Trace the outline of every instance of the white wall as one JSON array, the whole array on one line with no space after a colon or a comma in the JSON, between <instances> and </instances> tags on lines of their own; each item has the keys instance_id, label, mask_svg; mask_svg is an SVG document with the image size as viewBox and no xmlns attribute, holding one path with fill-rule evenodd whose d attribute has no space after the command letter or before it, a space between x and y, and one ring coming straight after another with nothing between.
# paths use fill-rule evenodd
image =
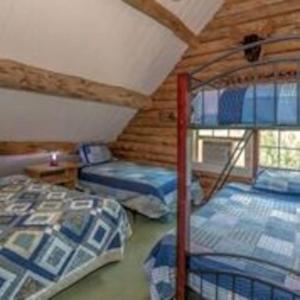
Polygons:
<instances>
[{"instance_id":1,"label":"white wall","mask_svg":"<svg viewBox=\"0 0 300 300\"><path fill-rule=\"evenodd\" d=\"M46 163L50 161L50 154L48 153L33 153L35 154L19 155L3 155L5 156L0 155L0 177L4 176L8 176L16 174L22 174L25 172L25 168L30 165L33 165L42 163ZM64 161L69 160L74 161L78 161L78 156L74 155L70 156L71 155L61 155L60 154L59 159Z\"/></svg>"},{"instance_id":2,"label":"white wall","mask_svg":"<svg viewBox=\"0 0 300 300\"><path fill-rule=\"evenodd\" d=\"M101 140L110 141L114 140L134 115L137 110L117 106L97 103L50 96L28 92L0 89L0 140L5 141L72 141L76 142L92 140Z\"/></svg>"}]
</instances>

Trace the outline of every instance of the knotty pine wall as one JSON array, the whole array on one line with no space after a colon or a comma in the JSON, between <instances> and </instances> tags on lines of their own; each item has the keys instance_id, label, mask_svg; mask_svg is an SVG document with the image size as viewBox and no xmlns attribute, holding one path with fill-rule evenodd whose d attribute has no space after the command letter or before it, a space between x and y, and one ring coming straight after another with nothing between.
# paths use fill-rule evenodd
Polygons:
<instances>
[{"instance_id":1,"label":"knotty pine wall","mask_svg":"<svg viewBox=\"0 0 300 300\"><path fill-rule=\"evenodd\" d=\"M225 3L212 20L199 36L199 48L187 50L180 61L158 89L152 96L153 100L153 105L151 109L141 110L131 121L113 145L113 150L117 156L139 162L165 166L175 166L176 160L176 145L177 141L176 132L176 75L181 72L189 71L201 64L218 56L230 48L237 46L244 36L253 33L257 33L263 36L281 36L299 33L300 27L300 0L225 0ZM287 55L300 54L300 42L288 42L283 44L273 45L264 47L263 57L277 57ZM207 71L200 79L204 79L225 69L245 62L244 57L239 54ZM265 70L267 76L270 70ZM294 66L290 66L293 71ZM205 178L207 184L207 178L208 174Z\"/></svg>"}]
</instances>

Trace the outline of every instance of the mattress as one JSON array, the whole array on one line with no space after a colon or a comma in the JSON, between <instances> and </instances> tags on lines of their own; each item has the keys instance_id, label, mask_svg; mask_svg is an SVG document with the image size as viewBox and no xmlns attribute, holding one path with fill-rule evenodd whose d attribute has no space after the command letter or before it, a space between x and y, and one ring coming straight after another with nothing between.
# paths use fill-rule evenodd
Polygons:
<instances>
[{"instance_id":1,"label":"mattress","mask_svg":"<svg viewBox=\"0 0 300 300\"><path fill-rule=\"evenodd\" d=\"M126 161L119 160L92 166L84 167L81 171L79 176L81 185L88 188L96 193L117 199L121 204L146 216L152 218L162 218L168 216L176 211L177 188L177 175L174 171L163 168L141 165ZM197 203L201 201L202 197L202 191L198 183L194 183L191 191L192 197Z\"/></svg>"},{"instance_id":2,"label":"mattress","mask_svg":"<svg viewBox=\"0 0 300 300\"><path fill-rule=\"evenodd\" d=\"M193 112L191 118L191 123L196 126L210 126L212 127L224 125L231 126L256 126L265 127L273 125L288 126L294 126L299 125L300 121L298 117L298 106L297 95L298 85L294 82L288 83L280 83L258 84L255 87L252 85L240 88L233 88L222 90L212 90L199 93L192 101Z\"/></svg>"},{"instance_id":3,"label":"mattress","mask_svg":"<svg viewBox=\"0 0 300 300\"><path fill-rule=\"evenodd\" d=\"M47 299L94 270L105 264L122 259L125 242L130 233L130 228L125 212L117 202L69 190L62 187L41 183L22 175L13 176L0 178L0 234L1 238L0 257L0 299Z\"/></svg>"},{"instance_id":4,"label":"mattress","mask_svg":"<svg viewBox=\"0 0 300 300\"><path fill-rule=\"evenodd\" d=\"M229 184L222 189L207 205L193 214L191 222L190 258L188 262L191 271L207 270L219 270L225 273L233 271L274 283L283 289L274 289L272 298L272 290L264 284L255 283L253 293L251 293L251 282L243 277L238 279L233 290L233 277L226 275L221 275L218 279L212 274L201 275L189 272L188 286L198 294L202 288L202 296L206 299L215 299L217 286L219 287L218 299L231 299L234 293L236 299L288 299L293 299L291 293L287 293L284 289L300 293L300 278L293 273L281 268L274 268L266 264L257 263L250 260L212 256L198 257L202 253L215 254L222 253L232 255L242 255L272 263L279 264L284 267L294 270L300 270L300 197L281 194L260 192L247 185L237 184ZM174 229L167 234L154 246L145 263L146 274L149 281L152 300L169 300L174 296L175 284L175 265L176 261L175 248L175 238Z\"/></svg>"}]
</instances>

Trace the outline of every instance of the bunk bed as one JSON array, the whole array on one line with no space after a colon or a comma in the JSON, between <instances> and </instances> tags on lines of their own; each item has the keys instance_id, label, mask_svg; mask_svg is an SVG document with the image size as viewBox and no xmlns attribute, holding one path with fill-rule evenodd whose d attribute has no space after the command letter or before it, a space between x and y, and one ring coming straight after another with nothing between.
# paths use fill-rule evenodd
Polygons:
<instances>
[{"instance_id":1,"label":"bunk bed","mask_svg":"<svg viewBox=\"0 0 300 300\"><path fill-rule=\"evenodd\" d=\"M253 154L255 162L253 166L254 185L225 184L242 150L239 144L231 156L209 194L207 204L192 214L189 204L187 192L190 184L191 162L190 144L193 129L244 129L243 145L247 144L252 138L257 145L257 131L263 129L300 129L300 56L291 56L263 59L258 56L253 59L265 45L295 41L300 41L300 35L262 40L236 48L208 63L201 66L189 74L179 74L178 79L178 191L179 197L178 204L177 229L170 232L155 245L145 263L145 269L150 286L152 300L187 299L191 292L193 299L300 299L300 270L299 233L300 213L299 173L288 171L272 171L258 170L258 154L257 147ZM241 53L248 57L247 63L230 68L206 78L207 71Z\"/></svg>"}]
</instances>

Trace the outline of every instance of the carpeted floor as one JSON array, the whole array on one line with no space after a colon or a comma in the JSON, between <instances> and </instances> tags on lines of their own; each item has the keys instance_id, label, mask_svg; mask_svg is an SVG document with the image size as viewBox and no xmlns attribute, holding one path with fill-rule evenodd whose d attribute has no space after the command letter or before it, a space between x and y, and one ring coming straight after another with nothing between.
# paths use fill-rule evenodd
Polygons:
<instances>
[{"instance_id":1,"label":"carpeted floor","mask_svg":"<svg viewBox=\"0 0 300 300\"><path fill-rule=\"evenodd\" d=\"M149 300L148 286L142 269L143 263L149 252L156 241L167 231L175 225L173 224L163 224L159 222L152 221L139 215L133 224L133 235L128 242L125 253L124 261L106 266L91 274L71 287L54 297L53 300L140 300Z\"/></svg>"}]
</instances>

